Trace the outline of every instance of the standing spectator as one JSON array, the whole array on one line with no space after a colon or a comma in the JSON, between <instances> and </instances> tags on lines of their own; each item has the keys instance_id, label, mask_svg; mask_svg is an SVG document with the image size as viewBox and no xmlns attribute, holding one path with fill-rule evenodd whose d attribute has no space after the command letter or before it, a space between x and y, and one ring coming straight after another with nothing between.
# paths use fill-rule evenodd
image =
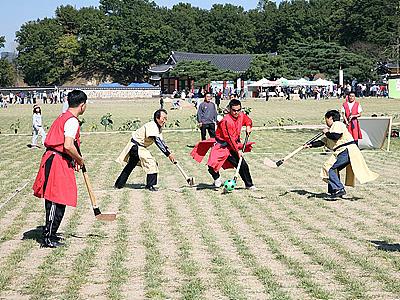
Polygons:
<instances>
[{"instance_id":1,"label":"standing spectator","mask_svg":"<svg viewBox=\"0 0 400 300\"><path fill-rule=\"evenodd\" d=\"M9 97L9 103L12 104L13 104L14 98L15 97L14 93L10 92Z\"/></svg>"},{"instance_id":2,"label":"standing spectator","mask_svg":"<svg viewBox=\"0 0 400 300\"><path fill-rule=\"evenodd\" d=\"M161 96L159 101L160 105L160 109L163 109L164 107L164 98L165 97Z\"/></svg>"},{"instance_id":3,"label":"standing spectator","mask_svg":"<svg viewBox=\"0 0 400 300\"><path fill-rule=\"evenodd\" d=\"M43 104L47 104L47 94L45 90L42 95L43 100Z\"/></svg>"},{"instance_id":4,"label":"standing spectator","mask_svg":"<svg viewBox=\"0 0 400 300\"><path fill-rule=\"evenodd\" d=\"M27 102L25 103L29 104L32 104L32 92L29 91L27 94Z\"/></svg>"},{"instance_id":5,"label":"standing spectator","mask_svg":"<svg viewBox=\"0 0 400 300\"><path fill-rule=\"evenodd\" d=\"M182 103L186 101L186 92L187 91L183 90L182 89L181 96Z\"/></svg>"},{"instance_id":6,"label":"standing spectator","mask_svg":"<svg viewBox=\"0 0 400 300\"><path fill-rule=\"evenodd\" d=\"M358 145L358 140L362 138L361 130L358 119L361 115L362 111L362 108L359 102L355 101L356 99L355 92L350 92L347 98L347 101L343 103L341 111L343 118L344 122L346 125L348 130L351 134L356 144Z\"/></svg>"},{"instance_id":7,"label":"standing spectator","mask_svg":"<svg viewBox=\"0 0 400 300\"><path fill-rule=\"evenodd\" d=\"M46 134L42 126L43 126L42 121L41 109L38 105L34 105L33 109L32 126L33 133L32 140L32 149L37 148L38 148L37 143L38 137L40 133L41 136L43 146L46 137Z\"/></svg>"},{"instance_id":8,"label":"standing spectator","mask_svg":"<svg viewBox=\"0 0 400 300\"><path fill-rule=\"evenodd\" d=\"M220 103L221 103L222 93L221 89L219 89L219 90L215 95L215 103L218 109L219 109Z\"/></svg>"},{"instance_id":9,"label":"standing spectator","mask_svg":"<svg viewBox=\"0 0 400 300\"><path fill-rule=\"evenodd\" d=\"M215 138L215 125L217 118L217 112L215 104L211 102L212 96L210 93L207 93L205 97L203 102L199 105L197 113L197 121L198 121L201 132L201 139L204 140L206 139L206 131L207 129L210 137L211 138Z\"/></svg>"},{"instance_id":10,"label":"standing spectator","mask_svg":"<svg viewBox=\"0 0 400 300\"><path fill-rule=\"evenodd\" d=\"M20 97L19 95L20 99L20 104L24 104L25 94L24 92L20 92Z\"/></svg>"}]
</instances>

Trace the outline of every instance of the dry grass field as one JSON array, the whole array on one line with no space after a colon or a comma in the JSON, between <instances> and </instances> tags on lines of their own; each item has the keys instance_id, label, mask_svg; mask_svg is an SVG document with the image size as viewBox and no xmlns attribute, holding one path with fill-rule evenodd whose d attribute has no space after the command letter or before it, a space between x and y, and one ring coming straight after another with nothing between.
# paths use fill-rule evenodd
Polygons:
<instances>
[{"instance_id":1,"label":"dry grass field","mask_svg":"<svg viewBox=\"0 0 400 300\"><path fill-rule=\"evenodd\" d=\"M303 151L278 169L269 169L262 164L264 157L278 160L317 133L311 130L256 130L250 138L257 143L252 152L246 156L257 191L247 191L239 179L238 188L228 194L222 194L222 189L214 189L205 164L198 164L188 155L201 134L190 130L165 132L163 136L185 170L196 179L197 186L189 188L180 173L154 146L150 149L160 163L160 191L152 193L144 189L144 173L136 168L124 189L116 190L112 186L122 168L113 161L129 139L130 132L89 132L90 124L98 123L103 113L112 112L115 129L127 120L138 118L146 122L158 106L158 100L141 102L109 101L89 103L83 128L82 147L89 175L102 211L116 211L119 217L112 224L95 221L81 173L77 173L79 196L77 209L68 208L60 229L66 243L65 247L54 249L41 248L39 244L44 217L43 202L32 195L31 188L43 150L33 150L26 147L30 142L31 106L14 106L0 112L0 295L0 299L298 299L400 299L400 139L392 140L391 152L380 150L363 152L369 167L381 175L375 182L348 188L346 198L335 201L324 201L326 187L319 177L320 166L328 156L319 149ZM340 101L334 100L296 102L249 100L243 104L252 108L251 114L257 126L274 126L282 117L285 123L320 124L326 110L340 107ZM374 113L393 115L400 113L400 100L366 99L362 103L366 116ZM180 128L190 128L189 118L196 110L186 107L179 111L169 111L169 121L181 120ZM50 125L61 109L58 105L42 107L46 124ZM21 122L20 135L10 135L10 126L18 117ZM233 177L233 170L221 172L224 180ZM22 189L9 201L16 189Z\"/></svg>"}]
</instances>

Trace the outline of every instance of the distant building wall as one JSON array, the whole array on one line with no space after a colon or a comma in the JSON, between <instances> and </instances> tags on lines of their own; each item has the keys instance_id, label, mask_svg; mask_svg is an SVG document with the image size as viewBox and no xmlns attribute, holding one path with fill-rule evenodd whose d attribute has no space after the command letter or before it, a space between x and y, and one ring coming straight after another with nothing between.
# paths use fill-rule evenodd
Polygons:
<instances>
[{"instance_id":1,"label":"distant building wall","mask_svg":"<svg viewBox=\"0 0 400 300\"><path fill-rule=\"evenodd\" d=\"M68 92L74 89L79 89L83 91L87 94L88 98L93 100L110 99L126 99L145 98L149 98L158 97L160 94L160 88L130 88L126 87L120 88L106 88L92 87L70 86L65 87L20 87L4 88L0 88L0 91L7 93L11 91L15 93L23 91L25 92L30 91L42 92L45 90L49 91L53 91L57 90L59 92L66 90Z\"/></svg>"},{"instance_id":2,"label":"distant building wall","mask_svg":"<svg viewBox=\"0 0 400 300\"><path fill-rule=\"evenodd\" d=\"M145 98L149 98L156 97L160 95L160 88L104 88L76 87L76 89L80 89L86 93L89 99L124 99ZM68 87L67 90L68 92L74 88ZM64 88L60 88L61 91Z\"/></svg>"}]
</instances>

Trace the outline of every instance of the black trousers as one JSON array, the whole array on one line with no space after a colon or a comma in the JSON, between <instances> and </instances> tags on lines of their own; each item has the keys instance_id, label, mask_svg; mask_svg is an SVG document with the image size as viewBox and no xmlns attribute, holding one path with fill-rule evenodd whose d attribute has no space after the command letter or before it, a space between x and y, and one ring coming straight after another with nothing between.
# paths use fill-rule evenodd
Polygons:
<instances>
[{"instance_id":1,"label":"black trousers","mask_svg":"<svg viewBox=\"0 0 400 300\"><path fill-rule=\"evenodd\" d=\"M48 238L55 235L60 225L64 215L66 206L62 204L58 204L48 200L45 200L45 210L46 218L45 225L43 229L43 234L44 238ZM45 163L45 181L43 187L44 192L47 186L48 179L51 167L55 154L54 154L49 157Z\"/></svg>"},{"instance_id":2,"label":"black trousers","mask_svg":"<svg viewBox=\"0 0 400 300\"><path fill-rule=\"evenodd\" d=\"M138 147L139 146L134 144L131 148L129 152L129 160L127 164L122 171L115 183L115 188L120 188L124 187L130 175L133 170L137 165L139 161ZM157 173L152 173L154 174L147 174L146 187L147 188L148 188L157 184Z\"/></svg>"},{"instance_id":3,"label":"black trousers","mask_svg":"<svg viewBox=\"0 0 400 300\"><path fill-rule=\"evenodd\" d=\"M60 225L63 218L65 212L66 206L61 204L55 203L51 201L47 200L45 200L46 221L45 224L43 231L43 237L48 238L55 235Z\"/></svg>"},{"instance_id":4,"label":"black trousers","mask_svg":"<svg viewBox=\"0 0 400 300\"><path fill-rule=\"evenodd\" d=\"M206 140L206 131L207 129L210 137L211 138L215 138L215 124L213 123L209 123L211 124L202 124L201 129L200 127L201 133L201 138L202 140Z\"/></svg>"},{"instance_id":5,"label":"black trousers","mask_svg":"<svg viewBox=\"0 0 400 300\"><path fill-rule=\"evenodd\" d=\"M243 158L240 169L239 170L239 174L241 178L244 182L246 187L250 187L254 185L253 184L248 165L244 159L245 158ZM239 158L237 154L237 153L231 151L230 154L227 159L236 169L237 167L239 162ZM213 168L208 166L208 170L214 180L218 179L220 176L219 172L215 172Z\"/></svg>"}]
</instances>

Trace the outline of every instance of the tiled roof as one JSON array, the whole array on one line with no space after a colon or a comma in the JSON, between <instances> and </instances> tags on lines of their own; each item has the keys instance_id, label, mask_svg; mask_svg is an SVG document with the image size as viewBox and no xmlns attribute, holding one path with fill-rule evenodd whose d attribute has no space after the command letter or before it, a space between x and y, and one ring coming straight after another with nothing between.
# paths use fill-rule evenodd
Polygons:
<instances>
[{"instance_id":1,"label":"tiled roof","mask_svg":"<svg viewBox=\"0 0 400 300\"><path fill-rule=\"evenodd\" d=\"M172 68L174 67L168 64L160 64L162 65L157 65L150 68L149 69L150 72L155 73L164 73L168 71Z\"/></svg>"},{"instance_id":2,"label":"tiled roof","mask_svg":"<svg viewBox=\"0 0 400 300\"><path fill-rule=\"evenodd\" d=\"M386 66L389 68L397 68L398 66L398 64L394 63L388 63Z\"/></svg>"},{"instance_id":3,"label":"tiled roof","mask_svg":"<svg viewBox=\"0 0 400 300\"><path fill-rule=\"evenodd\" d=\"M171 55L175 62L177 63L181 61L191 61L195 60L202 61L208 61L216 66L221 69L234 71L235 72L243 72L247 71L250 66L251 62L255 55L247 54L204 54L200 53L178 52L173 51Z\"/></svg>"}]
</instances>

